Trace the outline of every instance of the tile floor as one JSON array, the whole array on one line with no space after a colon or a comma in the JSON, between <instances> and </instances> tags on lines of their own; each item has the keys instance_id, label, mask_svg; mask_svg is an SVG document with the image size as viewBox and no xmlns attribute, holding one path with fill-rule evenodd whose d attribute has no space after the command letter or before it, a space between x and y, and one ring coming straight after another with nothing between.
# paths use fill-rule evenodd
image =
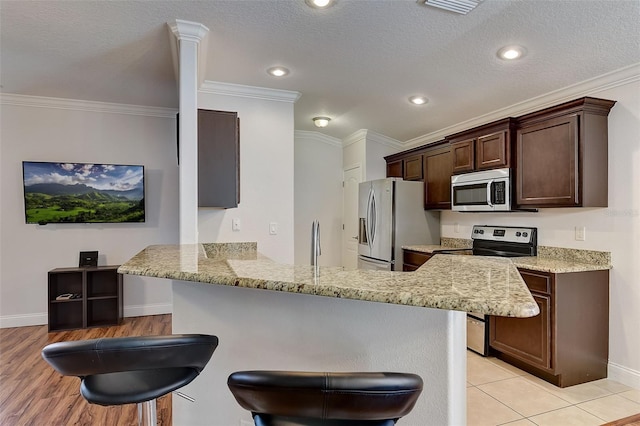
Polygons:
<instances>
[{"instance_id":1,"label":"tile floor","mask_svg":"<svg viewBox=\"0 0 640 426\"><path fill-rule=\"evenodd\" d=\"M493 357L484 358L467 350L467 425L472 426L494 426L498 425L521 426L541 425L584 426L598 425L640 413L640 390L631 388L609 379L605 379L566 388L559 388Z\"/></svg>"}]
</instances>

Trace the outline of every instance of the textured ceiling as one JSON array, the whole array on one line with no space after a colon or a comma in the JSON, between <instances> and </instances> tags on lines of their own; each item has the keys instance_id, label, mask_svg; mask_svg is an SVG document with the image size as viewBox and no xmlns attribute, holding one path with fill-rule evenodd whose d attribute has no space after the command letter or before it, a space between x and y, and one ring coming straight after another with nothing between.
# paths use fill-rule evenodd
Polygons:
<instances>
[{"instance_id":1,"label":"textured ceiling","mask_svg":"<svg viewBox=\"0 0 640 426\"><path fill-rule=\"evenodd\" d=\"M640 62L640 0L485 0L466 16L424 6L414 0L340 0L328 10L311 10L303 0L111 1L0 1L0 81L3 93L8 93L177 108L178 103L167 22L182 19L201 23L209 28L206 80L299 91L302 95L295 106L295 129L314 130L311 117L324 114L334 119L322 133L342 139L360 129L369 129L403 142L468 119ZM524 44L529 53L519 62L507 63L495 57L497 49L508 44ZM285 65L292 73L279 81L264 73L272 65ZM429 104L418 108L407 103L408 96L421 93L429 98Z\"/></svg>"}]
</instances>

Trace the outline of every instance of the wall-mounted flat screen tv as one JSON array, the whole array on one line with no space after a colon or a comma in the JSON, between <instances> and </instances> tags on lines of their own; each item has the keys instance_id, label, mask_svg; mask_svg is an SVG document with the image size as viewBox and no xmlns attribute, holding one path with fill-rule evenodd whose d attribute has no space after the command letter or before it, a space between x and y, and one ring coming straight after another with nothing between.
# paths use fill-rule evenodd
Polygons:
<instances>
[{"instance_id":1,"label":"wall-mounted flat screen tv","mask_svg":"<svg viewBox=\"0 0 640 426\"><path fill-rule=\"evenodd\" d=\"M31 162L24 161L23 166L23 176L26 222L36 224L61 223L108 223L145 222L145 214L144 165L126 165L83 163Z\"/></svg>"}]
</instances>

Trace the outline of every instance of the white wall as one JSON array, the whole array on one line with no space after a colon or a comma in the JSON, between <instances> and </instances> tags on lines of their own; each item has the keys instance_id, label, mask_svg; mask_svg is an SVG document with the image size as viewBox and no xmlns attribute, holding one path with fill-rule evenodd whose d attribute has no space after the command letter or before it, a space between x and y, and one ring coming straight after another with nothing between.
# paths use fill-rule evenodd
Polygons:
<instances>
[{"instance_id":1,"label":"white wall","mask_svg":"<svg viewBox=\"0 0 640 426\"><path fill-rule=\"evenodd\" d=\"M539 245L595 250L612 252L613 268L610 275L610 360L609 377L640 388L640 340L638 332L640 320L640 84L637 79L627 84L591 93L588 95L618 101L609 114L609 197L608 208L544 209L537 213L487 214L466 214L443 211L441 218L443 237L469 238L472 224L492 224L537 226L539 230ZM575 226L586 226L586 241L575 241ZM460 224L460 233L455 233L455 223Z\"/></svg>"},{"instance_id":2,"label":"white wall","mask_svg":"<svg viewBox=\"0 0 640 426\"><path fill-rule=\"evenodd\" d=\"M53 268L78 266L79 250L99 250L99 265L113 265L122 263L150 244L176 243L178 238L178 181L176 161L176 122L174 112L167 110L44 98L2 95L0 122L0 181L1 191L0 244L2 255L0 259L0 327L47 324L47 272ZM141 224L51 224L43 226L25 224L22 175L22 161L49 161L141 164L145 166L146 206L146 222ZM124 276L124 300L125 316L171 312L171 290L169 281Z\"/></svg>"},{"instance_id":3,"label":"white wall","mask_svg":"<svg viewBox=\"0 0 640 426\"><path fill-rule=\"evenodd\" d=\"M395 153L401 151L401 146L399 142L395 140L371 131L367 129L366 134L366 181L386 178L386 163L384 157Z\"/></svg>"},{"instance_id":4,"label":"white wall","mask_svg":"<svg viewBox=\"0 0 640 426\"><path fill-rule=\"evenodd\" d=\"M323 135L317 132L295 131L295 176L294 181L295 203L295 264L310 265L311 225L314 220L319 220L321 233L321 255L318 262L322 266L341 266L342 210L342 146L340 140Z\"/></svg>"},{"instance_id":5,"label":"white wall","mask_svg":"<svg viewBox=\"0 0 640 426\"><path fill-rule=\"evenodd\" d=\"M318 296L176 281L174 285L175 310L173 316L174 333L215 334L221 341L210 363L197 379L183 388L182 392L195 398L194 404L178 397L173 399L173 422L178 425L230 426L252 424L250 413L239 406L226 386L227 377L233 372L249 368L263 370L324 371L394 371L416 373L424 379L425 388L412 411L397 424L407 426L421 426L464 425L466 417L465 346L465 313L460 312Z\"/></svg>"},{"instance_id":6,"label":"white wall","mask_svg":"<svg viewBox=\"0 0 640 426\"><path fill-rule=\"evenodd\" d=\"M240 203L237 208L224 210L214 209L199 209L198 218L198 241L203 242L224 242L257 241L259 252L278 262L293 264L294 260L294 141L293 102L279 101L244 95L222 94L217 91L209 92L201 88L198 94L198 108L238 112L240 120ZM276 222L278 227L277 235L269 235L269 222ZM240 219L241 231L232 231L232 221L235 217Z\"/></svg>"},{"instance_id":7,"label":"white wall","mask_svg":"<svg viewBox=\"0 0 640 426\"><path fill-rule=\"evenodd\" d=\"M400 142L396 140L366 129L362 129L355 132L343 140L343 169L350 168L355 165L361 165L362 171L363 181L382 179L386 177L386 163L384 157L400 151L404 149Z\"/></svg>"},{"instance_id":8,"label":"white wall","mask_svg":"<svg viewBox=\"0 0 640 426\"><path fill-rule=\"evenodd\" d=\"M357 165L361 166L361 174L364 181L366 176L366 130L360 130L343 140L343 169L347 169Z\"/></svg>"}]
</instances>

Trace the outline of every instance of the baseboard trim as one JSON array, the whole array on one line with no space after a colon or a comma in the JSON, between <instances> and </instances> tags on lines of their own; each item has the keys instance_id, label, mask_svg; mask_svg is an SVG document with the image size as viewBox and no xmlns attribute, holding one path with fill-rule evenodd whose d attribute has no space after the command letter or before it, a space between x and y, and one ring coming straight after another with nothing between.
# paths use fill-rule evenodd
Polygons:
<instances>
[{"instance_id":1,"label":"baseboard trim","mask_svg":"<svg viewBox=\"0 0 640 426\"><path fill-rule=\"evenodd\" d=\"M608 379L614 380L627 386L629 386L635 389L640 389L640 372L621 365L615 363L609 362L608 365Z\"/></svg>"},{"instance_id":2,"label":"baseboard trim","mask_svg":"<svg viewBox=\"0 0 640 426\"><path fill-rule=\"evenodd\" d=\"M40 313L17 315L12 315L0 316L0 328L8 328L28 326L43 325L48 323L48 316L46 312Z\"/></svg>"},{"instance_id":3,"label":"baseboard trim","mask_svg":"<svg viewBox=\"0 0 640 426\"><path fill-rule=\"evenodd\" d=\"M170 314L172 313L172 304L150 304L148 305L133 305L124 307L124 317L134 317L151 315Z\"/></svg>"},{"instance_id":4,"label":"baseboard trim","mask_svg":"<svg viewBox=\"0 0 640 426\"><path fill-rule=\"evenodd\" d=\"M0 328L24 327L27 326L46 325L48 322L48 316L47 312L39 313L15 315L10 315L0 316ZM152 315L168 314L172 313L172 304L150 304L146 305L138 305L124 306L123 313L125 317L132 317Z\"/></svg>"}]
</instances>

